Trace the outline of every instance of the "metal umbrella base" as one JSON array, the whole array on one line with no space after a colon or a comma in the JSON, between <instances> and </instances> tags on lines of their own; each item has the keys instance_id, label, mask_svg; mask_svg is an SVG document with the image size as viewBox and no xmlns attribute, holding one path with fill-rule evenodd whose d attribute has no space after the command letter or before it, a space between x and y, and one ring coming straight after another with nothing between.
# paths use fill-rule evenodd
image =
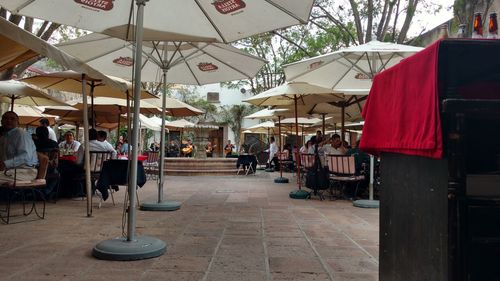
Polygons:
<instances>
[{"instance_id":1,"label":"metal umbrella base","mask_svg":"<svg viewBox=\"0 0 500 281\"><path fill-rule=\"evenodd\" d=\"M162 202L142 203L140 206L140 210L147 211L174 211L179 210L182 204L179 202L173 201L162 201Z\"/></svg>"},{"instance_id":2,"label":"metal umbrella base","mask_svg":"<svg viewBox=\"0 0 500 281\"><path fill-rule=\"evenodd\" d=\"M366 208L379 208L379 201L377 200L357 200L352 202L355 207Z\"/></svg>"},{"instance_id":3,"label":"metal umbrella base","mask_svg":"<svg viewBox=\"0 0 500 281\"><path fill-rule=\"evenodd\" d=\"M292 191L289 193L289 197L293 199L305 199L310 198L310 193L304 190L294 190L296 191Z\"/></svg>"},{"instance_id":4,"label":"metal umbrella base","mask_svg":"<svg viewBox=\"0 0 500 281\"><path fill-rule=\"evenodd\" d=\"M163 255L166 251L166 243L156 238L147 236L138 236L132 241L127 241L127 237L119 237L103 241L97 244L92 251L92 255L97 258L104 260L127 261L147 259L157 257Z\"/></svg>"},{"instance_id":5,"label":"metal umbrella base","mask_svg":"<svg viewBox=\"0 0 500 281\"><path fill-rule=\"evenodd\" d=\"M274 179L274 183L289 183L289 179L284 177L279 177Z\"/></svg>"}]
</instances>

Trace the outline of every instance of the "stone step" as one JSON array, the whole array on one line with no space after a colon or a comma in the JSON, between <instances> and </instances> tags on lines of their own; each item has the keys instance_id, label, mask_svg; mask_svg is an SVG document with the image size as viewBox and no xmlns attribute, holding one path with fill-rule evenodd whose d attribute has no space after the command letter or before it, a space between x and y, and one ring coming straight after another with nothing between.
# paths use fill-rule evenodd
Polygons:
<instances>
[{"instance_id":1,"label":"stone step","mask_svg":"<svg viewBox=\"0 0 500 281\"><path fill-rule=\"evenodd\" d=\"M219 169L215 170L215 169L210 170L200 169L185 170L185 169L180 170L174 169L166 169L165 171L165 175L187 176L210 176L231 175L236 175L237 171L237 169Z\"/></svg>"},{"instance_id":2,"label":"stone step","mask_svg":"<svg viewBox=\"0 0 500 281\"><path fill-rule=\"evenodd\" d=\"M233 158L206 158L202 159L192 158L165 158L165 174L168 175L191 176L204 175L235 175L237 171L236 166L237 159Z\"/></svg>"}]
</instances>

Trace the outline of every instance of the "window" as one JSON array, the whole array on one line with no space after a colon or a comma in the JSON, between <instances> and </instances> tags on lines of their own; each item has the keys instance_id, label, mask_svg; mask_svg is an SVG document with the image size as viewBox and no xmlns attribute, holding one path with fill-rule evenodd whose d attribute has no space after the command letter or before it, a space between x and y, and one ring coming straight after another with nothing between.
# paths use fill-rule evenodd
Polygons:
<instances>
[{"instance_id":1,"label":"window","mask_svg":"<svg viewBox=\"0 0 500 281\"><path fill-rule=\"evenodd\" d=\"M207 101L211 103L218 103L220 102L219 97L219 92L207 92Z\"/></svg>"}]
</instances>

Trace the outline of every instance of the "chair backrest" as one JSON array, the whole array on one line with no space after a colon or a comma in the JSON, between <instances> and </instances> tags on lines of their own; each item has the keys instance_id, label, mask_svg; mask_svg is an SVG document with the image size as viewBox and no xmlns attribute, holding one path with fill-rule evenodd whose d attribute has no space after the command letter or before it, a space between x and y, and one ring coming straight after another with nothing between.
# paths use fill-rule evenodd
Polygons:
<instances>
[{"instance_id":1,"label":"chair backrest","mask_svg":"<svg viewBox=\"0 0 500 281\"><path fill-rule=\"evenodd\" d=\"M146 163L154 163L158 162L159 158L159 152L150 152L152 151L148 152L148 157L146 161Z\"/></svg>"},{"instance_id":2,"label":"chair backrest","mask_svg":"<svg viewBox=\"0 0 500 281\"><path fill-rule=\"evenodd\" d=\"M36 179L45 179L46 177L49 164L49 157L43 153L39 152L37 152L37 155L39 163Z\"/></svg>"},{"instance_id":3,"label":"chair backrest","mask_svg":"<svg viewBox=\"0 0 500 281\"><path fill-rule=\"evenodd\" d=\"M306 168L313 168L315 164L316 159L315 154L300 154L301 165Z\"/></svg>"},{"instance_id":4,"label":"chair backrest","mask_svg":"<svg viewBox=\"0 0 500 281\"><path fill-rule=\"evenodd\" d=\"M326 155L326 160L328 168L330 173L334 174L343 175L355 175L356 173L355 159L354 156L350 155L351 156L345 155Z\"/></svg>"},{"instance_id":5,"label":"chair backrest","mask_svg":"<svg viewBox=\"0 0 500 281\"><path fill-rule=\"evenodd\" d=\"M289 151L287 150L283 150L285 151L279 152L276 153L276 157L281 161L285 161L289 160Z\"/></svg>"},{"instance_id":6,"label":"chair backrest","mask_svg":"<svg viewBox=\"0 0 500 281\"><path fill-rule=\"evenodd\" d=\"M90 170L92 174L98 174L101 172L104 162L112 158L112 152L94 151L90 151Z\"/></svg>"}]
</instances>

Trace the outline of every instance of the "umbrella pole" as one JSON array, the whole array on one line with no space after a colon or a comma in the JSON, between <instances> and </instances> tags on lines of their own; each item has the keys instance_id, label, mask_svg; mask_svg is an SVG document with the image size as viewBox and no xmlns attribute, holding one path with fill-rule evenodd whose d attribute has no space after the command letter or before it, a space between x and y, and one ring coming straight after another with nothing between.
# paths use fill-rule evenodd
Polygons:
<instances>
[{"instance_id":1,"label":"umbrella pole","mask_svg":"<svg viewBox=\"0 0 500 281\"><path fill-rule=\"evenodd\" d=\"M325 123L325 115L327 115L323 113L322 116L322 133L324 137L325 135L325 126L326 128Z\"/></svg>"},{"instance_id":2,"label":"umbrella pole","mask_svg":"<svg viewBox=\"0 0 500 281\"><path fill-rule=\"evenodd\" d=\"M341 110L341 136L342 146L345 139L345 105L346 104L342 103Z\"/></svg>"},{"instance_id":3,"label":"umbrella pole","mask_svg":"<svg viewBox=\"0 0 500 281\"><path fill-rule=\"evenodd\" d=\"M141 77L142 55L143 32L144 10L144 6L148 0L136 0L137 6L136 29L136 42L134 68L134 115L132 137L132 157L129 158L130 164L128 187L129 198L127 223L127 238L122 237L103 241L96 245L93 250L93 255L98 258L110 260L137 260L156 257L165 253L166 249L166 244L162 241L156 238L148 236L135 236L136 210L136 198L138 157L138 135L139 115L141 92Z\"/></svg>"},{"instance_id":4,"label":"umbrella pole","mask_svg":"<svg viewBox=\"0 0 500 281\"><path fill-rule=\"evenodd\" d=\"M298 129L298 118L297 101L298 98L295 94L294 97L294 105L295 115L295 119L296 127L295 125L297 139L299 138ZM300 172L300 157L298 157L297 162L297 176L299 179L299 192L301 189Z\"/></svg>"},{"instance_id":5,"label":"umbrella pole","mask_svg":"<svg viewBox=\"0 0 500 281\"><path fill-rule=\"evenodd\" d=\"M85 182L87 201L87 217L92 217L92 198L91 181L90 168L89 133L88 135L89 130L88 113L87 94L86 89L85 74L82 74L82 85L83 103L84 135L84 156L85 178Z\"/></svg>"},{"instance_id":6,"label":"umbrella pole","mask_svg":"<svg viewBox=\"0 0 500 281\"><path fill-rule=\"evenodd\" d=\"M115 147L117 147L119 142L120 132L120 119L121 115L119 112L118 116L118 120L117 135L116 143ZM118 108L119 110L117 111L121 112L121 108L119 105Z\"/></svg>"},{"instance_id":7,"label":"umbrella pole","mask_svg":"<svg viewBox=\"0 0 500 281\"><path fill-rule=\"evenodd\" d=\"M14 111L14 104L15 98L13 95L11 98L11 109L9 110Z\"/></svg>"},{"instance_id":8,"label":"umbrella pole","mask_svg":"<svg viewBox=\"0 0 500 281\"><path fill-rule=\"evenodd\" d=\"M181 206L181 202L169 201L164 201L163 198L164 175L165 159L165 118L167 90L167 75L168 69L164 68L163 71L163 83L162 106L162 112L161 117L162 119L160 135L160 154L158 170L158 198L157 202L151 203L145 203L141 204L141 210L160 211L173 211L178 210Z\"/></svg>"},{"instance_id":9,"label":"umbrella pole","mask_svg":"<svg viewBox=\"0 0 500 281\"><path fill-rule=\"evenodd\" d=\"M273 181L276 183L288 183L289 181L288 179L283 177L283 171L281 163L281 159L277 159L279 160L280 170L280 177L277 178ZM280 154L283 150L281 134L281 116L278 116L278 125L279 143L280 147L279 150ZM280 156L281 158L281 153Z\"/></svg>"},{"instance_id":10,"label":"umbrella pole","mask_svg":"<svg viewBox=\"0 0 500 281\"><path fill-rule=\"evenodd\" d=\"M91 84L91 110L92 124L92 128L95 128L95 124L96 124L95 120L94 103L94 95L95 81L92 81Z\"/></svg>"}]
</instances>

